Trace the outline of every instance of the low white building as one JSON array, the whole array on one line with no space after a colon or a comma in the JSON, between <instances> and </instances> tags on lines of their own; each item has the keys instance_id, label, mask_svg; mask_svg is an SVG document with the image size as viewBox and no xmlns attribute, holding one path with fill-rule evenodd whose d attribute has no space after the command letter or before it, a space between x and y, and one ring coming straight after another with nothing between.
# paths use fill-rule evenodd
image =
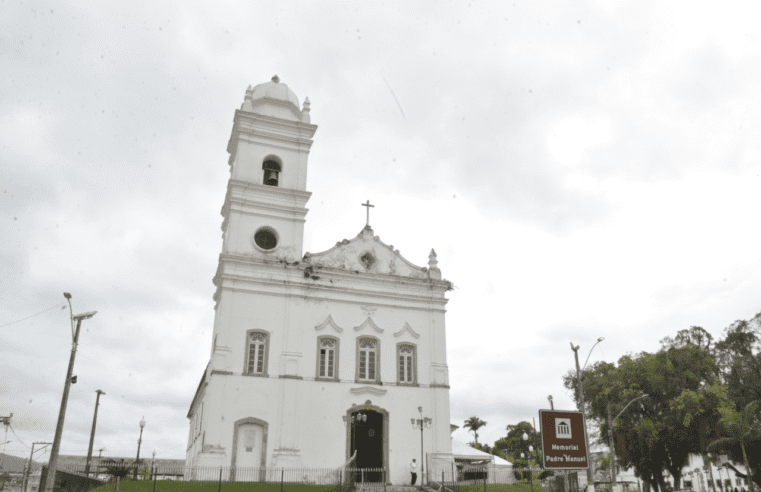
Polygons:
<instances>
[{"instance_id":1,"label":"low white building","mask_svg":"<svg viewBox=\"0 0 761 492\"><path fill-rule=\"evenodd\" d=\"M436 463L436 476L451 469L449 386L445 330L445 293L453 287L441 275L433 249L425 266L416 266L376 235L368 222L352 240L341 240L325 252L302 254L302 243L307 211L307 160L316 126L311 124L308 98L300 109L297 96L274 76L272 81L248 89L242 107L236 112L228 149L231 174L222 210L223 246L214 280L216 309L210 360L189 409L190 428L186 464L190 467L228 467L231 480L251 479L270 480L269 471L279 469L340 467L356 452L357 467L383 469L371 479L402 483L409 481L409 464L414 457L420 460L421 433L412 426L411 419L423 419L425 462ZM346 203L360 213L360 203Z\"/></svg>"}]
</instances>

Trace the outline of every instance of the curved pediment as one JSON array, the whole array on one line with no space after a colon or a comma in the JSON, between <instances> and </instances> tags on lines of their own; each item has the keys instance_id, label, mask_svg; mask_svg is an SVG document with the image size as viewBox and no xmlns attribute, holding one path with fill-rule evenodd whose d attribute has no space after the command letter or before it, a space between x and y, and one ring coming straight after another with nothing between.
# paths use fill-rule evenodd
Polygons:
<instances>
[{"instance_id":1,"label":"curved pediment","mask_svg":"<svg viewBox=\"0 0 761 492\"><path fill-rule=\"evenodd\" d=\"M404 327L400 330L399 331L394 333L394 337L401 337L405 332L410 334L413 338L419 338L421 334L419 334L413 330L407 322L405 322Z\"/></svg>"},{"instance_id":2,"label":"curved pediment","mask_svg":"<svg viewBox=\"0 0 761 492\"><path fill-rule=\"evenodd\" d=\"M344 330L340 326L336 324L331 315L329 314L325 321L319 325L315 326L315 331L320 331L328 327L330 327L338 333L340 333Z\"/></svg>"},{"instance_id":3,"label":"curved pediment","mask_svg":"<svg viewBox=\"0 0 761 492\"><path fill-rule=\"evenodd\" d=\"M393 246L383 243L378 236L375 236L371 227L367 225L354 239L339 241L332 249L319 253L307 253L303 258L310 264L322 267L337 268L357 272L382 274L425 279L429 278L428 268L417 266L405 259Z\"/></svg>"},{"instance_id":4,"label":"curved pediment","mask_svg":"<svg viewBox=\"0 0 761 492\"><path fill-rule=\"evenodd\" d=\"M369 316L362 324L355 327L354 328L355 331L362 331L366 328L369 327L376 331L377 333L382 334L384 331L384 329L380 328Z\"/></svg>"}]
</instances>

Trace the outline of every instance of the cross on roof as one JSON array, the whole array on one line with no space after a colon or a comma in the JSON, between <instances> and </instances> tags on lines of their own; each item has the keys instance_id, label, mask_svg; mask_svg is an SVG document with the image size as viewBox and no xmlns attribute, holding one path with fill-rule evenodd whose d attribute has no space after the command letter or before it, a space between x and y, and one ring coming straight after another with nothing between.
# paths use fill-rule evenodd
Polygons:
<instances>
[{"instance_id":1,"label":"cross on roof","mask_svg":"<svg viewBox=\"0 0 761 492\"><path fill-rule=\"evenodd\" d=\"M369 226L369 208L374 208L375 206L370 204L369 200L367 200L367 202L360 205L366 207L367 207L367 221L366 226Z\"/></svg>"}]
</instances>

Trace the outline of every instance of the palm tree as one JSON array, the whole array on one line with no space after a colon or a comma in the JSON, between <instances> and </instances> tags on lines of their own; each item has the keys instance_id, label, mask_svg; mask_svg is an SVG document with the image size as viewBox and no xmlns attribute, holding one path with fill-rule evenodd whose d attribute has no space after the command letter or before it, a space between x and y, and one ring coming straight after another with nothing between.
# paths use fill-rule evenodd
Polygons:
<instances>
[{"instance_id":1,"label":"palm tree","mask_svg":"<svg viewBox=\"0 0 761 492\"><path fill-rule=\"evenodd\" d=\"M472 416L464 422L464 427L470 429L474 434L475 440L475 444L478 445L478 434L477 430L482 427L486 425L487 423L476 416Z\"/></svg>"},{"instance_id":2,"label":"palm tree","mask_svg":"<svg viewBox=\"0 0 761 492\"><path fill-rule=\"evenodd\" d=\"M750 437L757 419L756 412L758 409L760 401L756 400L751 402L746 405L742 412L735 412L734 410L724 411L720 408L719 410L722 414L722 421L731 434L731 437L720 438L709 445L708 451L713 452L729 448L739 442L742 452L743 459L747 474L749 487L750 492L754 492L753 471L750 467L748 461L744 441Z\"/></svg>"}]
</instances>

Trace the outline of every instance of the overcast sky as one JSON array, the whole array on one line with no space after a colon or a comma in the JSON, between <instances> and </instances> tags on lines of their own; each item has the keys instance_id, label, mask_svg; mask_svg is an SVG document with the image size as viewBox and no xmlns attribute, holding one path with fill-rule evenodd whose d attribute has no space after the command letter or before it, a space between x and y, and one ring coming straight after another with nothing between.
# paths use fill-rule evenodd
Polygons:
<instances>
[{"instance_id":1,"label":"overcast sky","mask_svg":"<svg viewBox=\"0 0 761 492\"><path fill-rule=\"evenodd\" d=\"M308 95L317 131L310 156L305 252L323 251L363 229L366 199L375 205L370 219L376 235L421 267L434 247L444 277L454 283L446 317L452 424L475 415L488 422L478 441L490 443L506 434L505 426L533 418L551 393L559 410L575 408L561 377L575 365L569 343L579 344L582 359L600 336L589 363L659 349L659 339L698 324L718 338L726 325L761 312L761 192L761 41L758 6L752 2L542 1L450 3L436 2L278 2L146 2L0 2L0 344L0 415L14 413L5 452L27 457L32 441L52 441L72 339L62 291L72 292L74 312L99 311L83 328L60 453L86 454L96 390L103 389L94 449L105 448L104 456L134 455L141 417L145 415L142 455L184 459L188 432L186 413L209 357L214 310L212 281L221 247L220 212L229 175L227 141L247 86L267 82L276 73L302 100ZM473 438L460 429L453 435L466 442Z\"/></svg>"}]
</instances>

